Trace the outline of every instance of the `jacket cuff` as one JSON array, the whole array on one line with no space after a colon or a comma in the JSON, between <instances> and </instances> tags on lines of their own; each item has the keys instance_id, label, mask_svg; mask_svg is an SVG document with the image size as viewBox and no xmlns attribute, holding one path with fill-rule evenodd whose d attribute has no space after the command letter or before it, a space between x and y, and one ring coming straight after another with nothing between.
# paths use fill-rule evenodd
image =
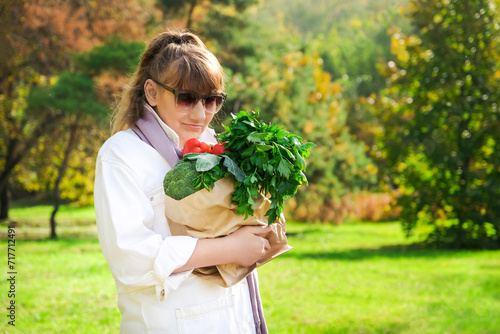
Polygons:
<instances>
[{"instance_id":1,"label":"jacket cuff","mask_svg":"<svg viewBox=\"0 0 500 334\"><path fill-rule=\"evenodd\" d=\"M185 279L191 274L192 270L182 272L173 274L173 271L187 263L193 253L197 243L198 239L186 236L170 236L164 240L155 259L153 271L156 279L161 283L156 286L156 293L159 301L163 301L168 295L170 291L176 290Z\"/></svg>"}]
</instances>

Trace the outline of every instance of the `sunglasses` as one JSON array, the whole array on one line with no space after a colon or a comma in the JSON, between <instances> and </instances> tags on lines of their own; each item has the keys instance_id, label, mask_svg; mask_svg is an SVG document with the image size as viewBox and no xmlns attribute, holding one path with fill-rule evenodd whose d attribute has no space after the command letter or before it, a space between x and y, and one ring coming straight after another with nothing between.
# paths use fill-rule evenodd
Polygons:
<instances>
[{"instance_id":1,"label":"sunglasses","mask_svg":"<svg viewBox=\"0 0 500 334\"><path fill-rule=\"evenodd\" d=\"M161 87L175 95L175 105L179 111L188 112L192 110L197 104L201 100L206 112L211 113L217 113L221 109L224 102L227 96L227 94L223 92L216 94L205 96L200 96L196 94L190 92L174 89L159 82L153 79L152 80Z\"/></svg>"}]
</instances>

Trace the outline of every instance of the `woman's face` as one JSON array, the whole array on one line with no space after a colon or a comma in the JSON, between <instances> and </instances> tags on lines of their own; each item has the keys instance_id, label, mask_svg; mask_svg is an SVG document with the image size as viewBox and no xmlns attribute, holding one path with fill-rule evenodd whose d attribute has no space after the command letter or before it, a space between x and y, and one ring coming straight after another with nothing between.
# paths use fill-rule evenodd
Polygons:
<instances>
[{"instance_id":1,"label":"woman's face","mask_svg":"<svg viewBox=\"0 0 500 334\"><path fill-rule=\"evenodd\" d=\"M205 112L205 107L200 99L193 109L187 112L178 110L175 104L175 98L174 94L155 84L157 94L155 110L166 125L176 132L180 139L180 143L179 143L181 150L186 141L192 138L199 138L200 136L205 130L213 118L215 114Z\"/></svg>"}]
</instances>

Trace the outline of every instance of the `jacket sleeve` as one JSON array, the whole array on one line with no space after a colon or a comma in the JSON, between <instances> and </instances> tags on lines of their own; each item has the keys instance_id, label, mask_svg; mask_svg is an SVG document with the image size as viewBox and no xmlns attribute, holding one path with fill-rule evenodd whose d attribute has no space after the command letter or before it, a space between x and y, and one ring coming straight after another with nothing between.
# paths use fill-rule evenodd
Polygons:
<instances>
[{"instance_id":1,"label":"jacket sleeve","mask_svg":"<svg viewBox=\"0 0 500 334\"><path fill-rule=\"evenodd\" d=\"M104 255L116 282L118 293L124 293L145 288L155 286L159 301L163 301L170 291L174 290L190 275L191 271L173 274L174 270L185 264L191 256L198 240L187 236L168 236L163 240L162 235L145 226L150 226L155 219L154 208L144 189L139 178L125 165L110 161L104 161L100 154L97 160L94 192L97 230L100 244Z\"/></svg>"}]
</instances>

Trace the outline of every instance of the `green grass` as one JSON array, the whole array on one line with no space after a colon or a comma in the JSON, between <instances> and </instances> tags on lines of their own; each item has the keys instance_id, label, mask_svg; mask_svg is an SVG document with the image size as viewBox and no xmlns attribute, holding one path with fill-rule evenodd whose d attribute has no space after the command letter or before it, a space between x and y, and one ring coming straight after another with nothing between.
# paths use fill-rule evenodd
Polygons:
<instances>
[{"instance_id":1,"label":"green grass","mask_svg":"<svg viewBox=\"0 0 500 334\"><path fill-rule=\"evenodd\" d=\"M288 242L296 248L259 270L264 303L271 333L483 333L500 333L500 251L451 251L416 249L407 245L408 241L404 239L397 224L355 224L339 226L325 226L291 225L287 231L293 233Z\"/></svg>"},{"instance_id":2,"label":"green grass","mask_svg":"<svg viewBox=\"0 0 500 334\"><path fill-rule=\"evenodd\" d=\"M10 209L9 214L14 220L18 219L24 221L48 221L53 210L53 206L49 205L38 205L36 206L32 206L14 207ZM95 220L95 214L92 206L82 207L67 205L61 205L55 218L64 221L72 220L72 222L77 221L85 221L87 222Z\"/></svg>"},{"instance_id":3,"label":"green grass","mask_svg":"<svg viewBox=\"0 0 500 334\"><path fill-rule=\"evenodd\" d=\"M259 269L261 290L268 326L272 334L327 333L475 333L500 334L500 251L452 251L416 249L403 237L398 224L350 224L338 226L293 224L288 225L289 243L295 248ZM38 218L25 208L22 216L10 215L19 223L16 229L17 306L16 332L9 328L5 315L0 325L2 333L118 333L120 316L116 306L116 294L114 283L88 219L82 212L74 229L60 227L60 241L40 240L43 234L29 232L35 227L44 228ZM8 304L6 279L1 281L0 289L4 306ZM5 239L7 227L2 226L0 237Z\"/></svg>"}]
</instances>

